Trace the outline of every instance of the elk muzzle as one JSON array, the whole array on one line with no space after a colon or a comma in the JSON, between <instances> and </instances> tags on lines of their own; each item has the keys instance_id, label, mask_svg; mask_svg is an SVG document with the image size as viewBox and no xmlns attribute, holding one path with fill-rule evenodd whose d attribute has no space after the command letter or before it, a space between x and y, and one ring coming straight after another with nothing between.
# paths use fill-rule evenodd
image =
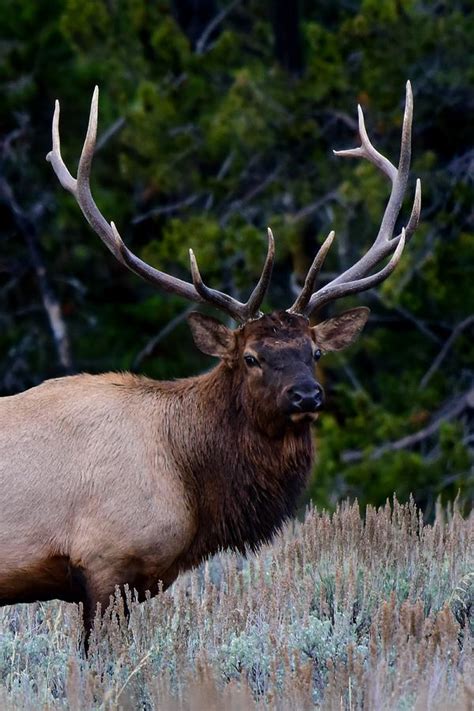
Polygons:
<instances>
[{"instance_id":1,"label":"elk muzzle","mask_svg":"<svg viewBox=\"0 0 474 711\"><path fill-rule=\"evenodd\" d=\"M322 388L314 379L307 378L297 382L289 387L286 394L288 399L288 412L292 421L297 422L316 419L317 415L317 411L321 408L324 402L324 392Z\"/></svg>"}]
</instances>

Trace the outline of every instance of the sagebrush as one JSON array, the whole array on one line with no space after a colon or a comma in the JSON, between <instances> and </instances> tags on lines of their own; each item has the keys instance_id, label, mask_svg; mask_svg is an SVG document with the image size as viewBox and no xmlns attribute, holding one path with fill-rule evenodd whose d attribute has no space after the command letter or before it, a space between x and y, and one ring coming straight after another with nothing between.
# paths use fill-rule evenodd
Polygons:
<instances>
[{"instance_id":1,"label":"sagebrush","mask_svg":"<svg viewBox=\"0 0 474 711\"><path fill-rule=\"evenodd\" d=\"M362 517L357 504L342 504L333 515L308 508L303 522L289 525L273 544L246 560L227 554L213 559L191 574L181 577L172 589L141 605L133 602L133 592L125 591L131 611L128 623L119 593L102 620L97 616L88 661L81 655L82 629L77 606L53 603L3 608L0 612L0 705L2 709L163 709L170 710L217 709L401 709L471 709L474 702L472 641L474 572L473 515L463 518L455 505L447 510L438 508L433 524L427 525L413 503L402 505L395 501L378 510L368 506Z\"/></svg>"}]
</instances>

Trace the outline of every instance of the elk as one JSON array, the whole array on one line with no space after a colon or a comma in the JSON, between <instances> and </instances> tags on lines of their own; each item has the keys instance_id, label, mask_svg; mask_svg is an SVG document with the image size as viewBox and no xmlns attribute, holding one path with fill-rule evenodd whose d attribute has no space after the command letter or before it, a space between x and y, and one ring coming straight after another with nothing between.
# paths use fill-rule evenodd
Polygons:
<instances>
[{"instance_id":1,"label":"elk","mask_svg":"<svg viewBox=\"0 0 474 711\"><path fill-rule=\"evenodd\" d=\"M61 158L59 131L59 102L55 108L52 130L52 150L47 157L63 187L73 195L90 225L118 261L158 288L200 304L211 305L239 323L235 331L206 314L191 313L189 323L195 343L201 351L220 360L217 367L202 375L169 382L157 381L127 373L83 374L49 380L23 393L0 400L0 605L54 599L82 603L86 635L99 602L104 610L116 588L128 584L142 600L160 586L167 588L178 575L223 548L246 552L269 540L294 511L314 460L310 427L323 403L323 391L315 376L315 363L323 353L341 350L356 340L368 317L368 308L355 308L313 326L310 317L334 300L363 291L381 283L394 269L419 221L421 194L418 180L409 221L398 235L395 228L409 176L413 98L408 82L398 167L375 149L366 132L363 114L359 106L360 147L336 152L340 156L367 158L391 181L391 191L378 233L370 249L352 266L316 291L315 283L335 233L331 232L320 248L292 307L265 315L259 310L271 279L275 243L270 229L266 258L259 281L245 303L208 286L202 280L194 253L190 250L191 282L164 273L141 260L126 247L113 222L108 223L94 202L89 184L98 121L98 89L93 92L88 128L75 180Z\"/></svg>"}]
</instances>

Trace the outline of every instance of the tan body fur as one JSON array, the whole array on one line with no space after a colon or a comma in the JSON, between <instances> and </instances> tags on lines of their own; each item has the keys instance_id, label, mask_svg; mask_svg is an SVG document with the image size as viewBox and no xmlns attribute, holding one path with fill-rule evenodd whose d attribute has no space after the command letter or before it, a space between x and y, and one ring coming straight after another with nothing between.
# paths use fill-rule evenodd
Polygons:
<instances>
[{"instance_id":1,"label":"tan body fur","mask_svg":"<svg viewBox=\"0 0 474 711\"><path fill-rule=\"evenodd\" d=\"M22 394L0 400L0 484L2 492L9 492L0 500L0 599L28 600L56 597L77 601L85 596L75 583L75 570L85 571L88 586L97 601L105 603L115 584L127 582L138 587L155 587L159 578L170 583L177 573L171 570L176 560L189 545L196 530L195 515L186 497L183 483L177 475L167 436L166 420L172 417L176 401L167 397L166 386L161 391L154 384L128 375L109 374L101 376L81 375L47 382Z\"/></svg>"}]
</instances>

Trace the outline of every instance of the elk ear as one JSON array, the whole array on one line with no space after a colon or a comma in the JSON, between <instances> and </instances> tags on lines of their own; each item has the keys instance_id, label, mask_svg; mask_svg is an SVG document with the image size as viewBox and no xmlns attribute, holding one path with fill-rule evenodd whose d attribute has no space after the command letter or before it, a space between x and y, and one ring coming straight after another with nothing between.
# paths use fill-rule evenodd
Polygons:
<instances>
[{"instance_id":1,"label":"elk ear","mask_svg":"<svg viewBox=\"0 0 474 711\"><path fill-rule=\"evenodd\" d=\"M312 333L313 339L318 347L324 352L335 351L339 351L352 344L359 335L367 320L371 309L364 307L358 307L347 311L331 319L325 321L312 328Z\"/></svg>"},{"instance_id":2,"label":"elk ear","mask_svg":"<svg viewBox=\"0 0 474 711\"><path fill-rule=\"evenodd\" d=\"M235 337L233 331L212 317L195 312L192 312L187 318L193 337L194 341L199 350L205 354L221 358L225 358L231 356L235 345Z\"/></svg>"}]
</instances>

